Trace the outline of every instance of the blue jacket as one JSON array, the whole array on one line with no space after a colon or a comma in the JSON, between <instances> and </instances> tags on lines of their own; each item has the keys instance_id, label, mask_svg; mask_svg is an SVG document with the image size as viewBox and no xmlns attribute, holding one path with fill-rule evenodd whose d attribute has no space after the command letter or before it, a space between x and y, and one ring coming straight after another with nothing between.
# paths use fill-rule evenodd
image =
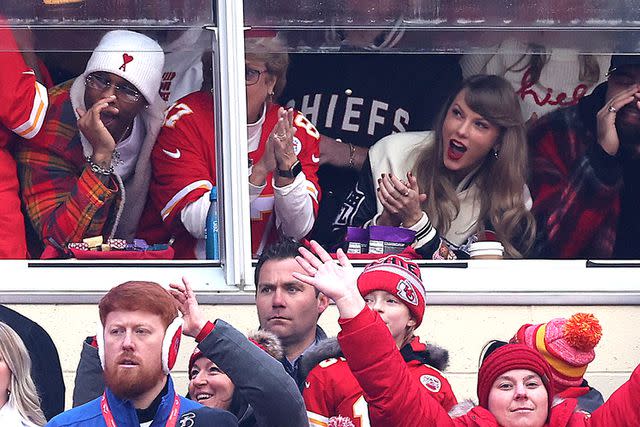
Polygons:
<instances>
[{"instance_id":1,"label":"blue jacket","mask_svg":"<svg viewBox=\"0 0 640 427\"><path fill-rule=\"evenodd\" d=\"M46 426L51 427L73 426L92 427L107 427L100 406L101 396L85 404L67 411L53 418ZM135 409L130 401L119 399L107 388L105 390L108 403L118 427L139 427L140 425ZM167 420L173 404L174 388L172 379L168 375L168 391L162 399L151 427L164 427ZM219 421L214 425L218 427L237 426L237 420L233 415L225 411L219 410ZM180 414L202 407L199 403L180 397Z\"/></svg>"}]
</instances>

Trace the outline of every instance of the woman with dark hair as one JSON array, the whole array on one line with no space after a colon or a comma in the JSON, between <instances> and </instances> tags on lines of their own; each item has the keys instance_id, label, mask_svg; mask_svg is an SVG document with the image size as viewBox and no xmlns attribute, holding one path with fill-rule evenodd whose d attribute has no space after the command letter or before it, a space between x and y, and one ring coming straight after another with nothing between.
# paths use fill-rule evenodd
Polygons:
<instances>
[{"instance_id":1,"label":"woman with dark hair","mask_svg":"<svg viewBox=\"0 0 640 427\"><path fill-rule=\"evenodd\" d=\"M501 77L480 75L467 78L449 99L436 120L435 131L398 133L385 137L370 149L368 162L355 189L347 200L336 223L355 226L370 225L382 225L402 227L416 231L416 238L412 245L421 256L427 258L452 257L451 252L457 250L466 251L468 245L483 231L492 230L503 245L508 257L522 257L531 246L535 235L535 221L529 210L532 201L526 184L527 166L527 151L525 131L518 100L509 83Z\"/></svg>"},{"instance_id":2,"label":"woman with dark hair","mask_svg":"<svg viewBox=\"0 0 640 427\"><path fill-rule=\"evenodd\" d=\"M637 426L640 421L640 365L635 369L630 379L617 390L604 405L589 414L577 410L577 400L571 397L554 403L555 384L550 366L539 352L521 344L508 344L496 349L484 359L479 370L477 388L479 404L464 415L452 418L430 394L421 392L422 385L412 377L382 319L367 306L357 287L357 275L345 254L338 249L338 265L316 241L311 246L315 254L301 247L297 260L307 274L293 273L296 278L315 287L336 302L340 315L341 332L337 336L352 373L369 399L371 425L381 426L496 427L628 427Z\"/></svg>"},{"instance_id":3,"label":"woman with dark hair","mask_svg":"<svg viewBox=\"0 0 640 427\"><path fill-rule=\"evenodd\" d=\"M47 422L40 407L40 402L35 385L31 377L31 361L25 345L17 334L8 326L0 321L0 427L29 427L42 426Z\"/></svg>"}]
</instances>

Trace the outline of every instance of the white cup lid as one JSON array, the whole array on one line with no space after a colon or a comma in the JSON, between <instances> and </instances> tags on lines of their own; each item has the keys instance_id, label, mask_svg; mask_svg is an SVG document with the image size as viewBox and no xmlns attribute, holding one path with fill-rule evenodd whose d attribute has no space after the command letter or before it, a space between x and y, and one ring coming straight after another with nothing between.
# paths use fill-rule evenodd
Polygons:
<instances>
[{"instance_id":1,"label":"white cup lid","mask_svg":"<svg viewBox=\"0 0 640 427\"><path fill-rule=\"evenodd\" d=\"M473 243L469 247L469 255L471 256L488 255L503 256L504 252L504 248L500 242L496 241L482 241Z\"/></svg>"}]
</instances>

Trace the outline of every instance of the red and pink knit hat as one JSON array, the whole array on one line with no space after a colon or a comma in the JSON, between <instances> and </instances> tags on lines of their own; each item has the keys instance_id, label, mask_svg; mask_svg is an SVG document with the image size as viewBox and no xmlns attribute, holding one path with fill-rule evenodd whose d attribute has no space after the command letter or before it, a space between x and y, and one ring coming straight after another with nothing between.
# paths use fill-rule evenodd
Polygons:
<instances>
[{"instance_id":1,"label":"red and pink knit hat","mask_svg":"<svg viewBox=\"0 0 640 427\"><path fill-rule=\"evenodd\" d=\"M594 347L598 344L602 336L602 329L597 319L593 314L583 313L576 313L568 319L562 318L556 318L544 324L526 324L522 326L511 340L512 343L522 343L540 352L551 368L559 392L569 387L579 387L582 383L584 374L588 365L595 357Z\"/></svg>"},{"instance_id":2,"label":"red and pink knit hat","mask_svg":"<svg viewBox=\"0 0 640 427\"><path fill-rule=\"evenodd\" d=\"M397 255L390 255L373 262L366 266L358 278L357 283L360 294L364 297L373 291L378 290L386 291L395 296L404 304L407 306L416 323L416 327L420 325L424 316L426 301L426 292L421 277L419 266L415 263Z\"/></svg>"}]
</instances>

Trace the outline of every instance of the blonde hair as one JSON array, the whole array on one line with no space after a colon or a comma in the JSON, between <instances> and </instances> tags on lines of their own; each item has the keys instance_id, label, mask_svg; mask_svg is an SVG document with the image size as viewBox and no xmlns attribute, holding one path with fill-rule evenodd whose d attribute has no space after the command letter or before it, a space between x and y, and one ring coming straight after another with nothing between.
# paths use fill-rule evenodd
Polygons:
<instances>
[{"instance_id":1,"label":"blonde hair","mask_svg":"<svg viewBox=\"0 0 640 427\"><path fill-rule=\"evenodd\" d=\"M286 78L289 61L289 57L284 44L281 40L276 37L247 37L245 40L245 59L264 62L268 73L276 80L273 92L274 92L273 98L277 99L285 88L287 79Z\"/></svg>"},{"instance_id":2,"label":"blonde hair","mask_svg":"<svg viewBox=\"0 0 640 427\"><path fill-rule=\"evenodd\" d=\"M499 153L497 157L490 151L474 178L480 204L480 211L476 226L476 232L482 232L487 224L491 226L504 246L508 257L522 257L532 246L535 235L535 221L533 215L525 208L524 192L528 167L525 129L518 100L510 83L501 77L492 75L478 75L467 78L448 100L436 119L435 126L435 143L420 150L414 169L421 192L428 195L423 207L431 221L441 234L446 234L454 218L458 215L460 207L452 172L445 167L443 160L442 128L446 116L456 95L465 89L465 101L471 109L499 128L500 132L495 147L499 147Z\"/></svg>"},{"instance_id":3,"label":"blonde hair","mask_svg":"<svg viewBox=\"0 0 640 427\"><path fill-rule=\"evenodd\" d=\"M40 407L40 400L37 393L35 385L31 377L31 359L23 342L16 332L3 322L0 322L0 360L4 361L11 373L9 402L15 407L20 415L24 418L39 426L43 426L47 422Z\"/></svg>"}]
</instances>

